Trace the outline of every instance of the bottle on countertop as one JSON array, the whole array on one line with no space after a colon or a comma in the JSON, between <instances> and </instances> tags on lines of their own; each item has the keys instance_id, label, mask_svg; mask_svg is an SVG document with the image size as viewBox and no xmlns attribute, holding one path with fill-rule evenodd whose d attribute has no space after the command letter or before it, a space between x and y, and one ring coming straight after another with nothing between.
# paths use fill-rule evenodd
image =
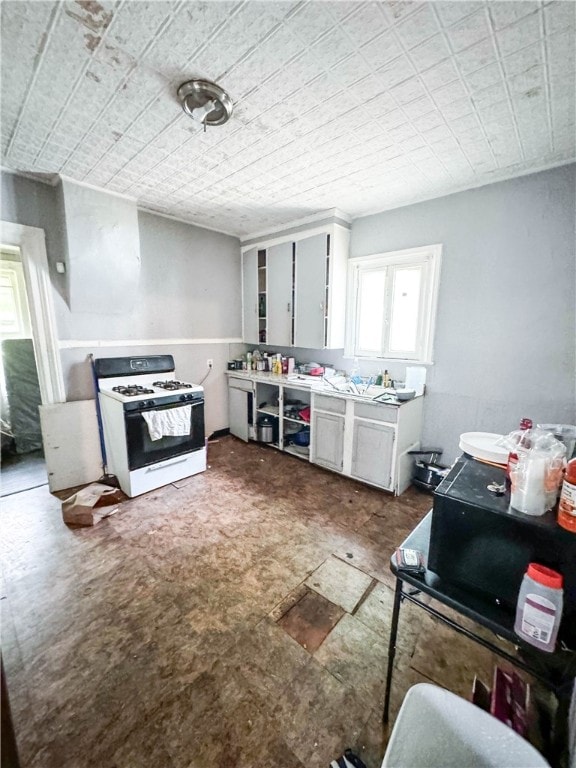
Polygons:
<instances>
[{"instance_id":1,"label":"bottle on countertop","mask_svg":"<svg viewBox=\"0 0 576 768\"><path fill-rule=\"evenodd\" d=\"M391 387L391 378L387 370L385 370L383 376L383 385L386 389Z\"/></svg>"},{"instance_id":2,"label":"bottle on countertop","mask_svg":"<svg viewBox=\"0 0 576 768\"><path fill-rule=\"evenodd\" d=\"M569 531L576 533L576 458L569 461L566 468L564 480L562 486L558 511L558 516L557 520L559 525Z\"/></svg>"},{"instance_id":3,"label":"bottle on countertop","mask_svg":"<svg viewBox=\"0 0 576 768\"><path fill-rule=\"evenodd\" d=\"M511 479L510 472L515 468L518 463L519 459L518 451L527 450L530 446L530 444L527 436L523 436L521 433L532 429L533 423L531 419L527 418L522 418L519 427L519 432L517 438L517 447L516 451L510 451L508 458L506 470L506 481L509 486Z\"/></svg>"},{"instance_id":4,"label":"bottle on countertop","mask_svg":"<svg viewBox=\"0 0 576 768\"><path fill-rule=\"evenodd\" d=\"M381 369L378 372L375 382L375 385L380 386L382 386L383 382L383 377Z\"/></svg>"},{"instance_id":5,"label":"bottle on countertop","mask_svg":"<svg viewBox=\"0 0 576 768\"><path fill-rule=\"evenodd\" d=\"M527 571L523 578L518 598L514 630L525 641L545 652L554 652L558 630L562 616L563 600L563 576L555 571L537 563L529 563Z\"/></svg>"},{"instance_id":6,"label":"bottle on countertop","mask_svg":"<svg viewBox=\"0 0 576 768\"><path fill-rule=\"evenodd\" d=\"M354 358L353 360L353 364L349 375L350 380L352 380L359 375L359 363L358 358Z\"/></svg>"}]
</instances>

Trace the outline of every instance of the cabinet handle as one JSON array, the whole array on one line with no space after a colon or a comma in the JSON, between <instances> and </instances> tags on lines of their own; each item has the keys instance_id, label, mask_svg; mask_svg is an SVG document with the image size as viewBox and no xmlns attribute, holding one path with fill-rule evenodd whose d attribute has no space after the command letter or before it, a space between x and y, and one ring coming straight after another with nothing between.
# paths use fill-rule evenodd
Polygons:
<instances>
[{"instance_id":1,"label":"cabinet handle","mask_svg":"<svg viewBox=\"0 0 576 768\"><path fill-rule=\"evenodd\" d=\"M290 313L291 309L291 305L289 301L287 304L287 312Z\"/></svg>"},{"instance_id":2,"label":"cabinet handle","mask_svg":"<svg viewBox=\"0 0 576 768\"><path fill-rule=\"evenodd\" d=\"M179 464L184 462L187 461L187 457L184 457L184 458L174 461L169 464L165 464L158 466L148 467L145 472L151 472L155 471Z\"/></svg>"}]
</instances>

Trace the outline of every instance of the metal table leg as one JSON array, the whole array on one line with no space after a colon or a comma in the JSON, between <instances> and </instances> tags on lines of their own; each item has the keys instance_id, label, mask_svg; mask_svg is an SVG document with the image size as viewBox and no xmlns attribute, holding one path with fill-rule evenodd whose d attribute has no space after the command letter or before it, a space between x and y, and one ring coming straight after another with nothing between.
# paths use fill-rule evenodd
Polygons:
<instances>
[{"instance_id":1,"label":"metal table leg","mask_svg":"<svg viewBox=\"0 0 576 768\"><path fill-rule=\"evenodd\" d=\"M389 710L391 687L396 648L396 644L399 616L403 593L403 584L400 579L396 579L396 586L395 591L391 626L388 653L388 663L384 706L383 719L383 723L387 724L389 720Z\"/></svg>"}]
</instances>

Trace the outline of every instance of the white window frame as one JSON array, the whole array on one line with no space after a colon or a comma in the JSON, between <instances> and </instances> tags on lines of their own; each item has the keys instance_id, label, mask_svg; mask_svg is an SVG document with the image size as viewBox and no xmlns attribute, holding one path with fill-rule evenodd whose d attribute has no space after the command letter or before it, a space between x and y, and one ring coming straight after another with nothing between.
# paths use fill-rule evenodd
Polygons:
<instances>
[{"instance_id":1,"label":"white window frame","mask_svg":"<svg viewBox=\"0 0 576 768\"><path fill-rule=\"evenodd\" d=\"M387 360L428 364L433 364L433 350L442 250L441 243L427 246L354 258L349 259L348 276L347 324L345 357L378 360ZM422 284L420 296L419 315L418 341L416 353L387 349L391 308L390 299L395 267L403 267L411 265L422 267ZM386 270L385 307L381 350L359 350L357 343L360 274L371 270Z\"/></svg>"}]
</instances>

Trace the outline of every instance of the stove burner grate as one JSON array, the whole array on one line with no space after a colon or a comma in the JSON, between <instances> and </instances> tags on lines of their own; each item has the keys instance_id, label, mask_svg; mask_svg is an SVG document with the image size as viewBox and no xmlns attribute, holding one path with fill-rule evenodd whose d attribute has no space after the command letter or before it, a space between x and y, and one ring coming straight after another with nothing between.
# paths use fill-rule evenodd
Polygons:
<instances>
[{"instance_id":1,"label":"stove burner grate","mask_svg":"<svg viewBox=\"0 0 576 768\"><path fill-rule=\"evenodd\" d=\"M121 386L112 387L112 391L116 392L124 396L134 396L150 394L154 394L154 390L144 387L140 385L119 385Z\"/></svg>"},{"instance_id":2,"label":"stove burner grate","mask_svg":"<svg viewBox=\"0 0 576 768\"><path fill-rule=\"evenodd\" d=\"M191 388L194 386L189 383L180 382L180 381L173 380L171 381L162 381L154 382L153 386L161 388L167 390L175 390Z\"/></svg>"}]
</instances>

